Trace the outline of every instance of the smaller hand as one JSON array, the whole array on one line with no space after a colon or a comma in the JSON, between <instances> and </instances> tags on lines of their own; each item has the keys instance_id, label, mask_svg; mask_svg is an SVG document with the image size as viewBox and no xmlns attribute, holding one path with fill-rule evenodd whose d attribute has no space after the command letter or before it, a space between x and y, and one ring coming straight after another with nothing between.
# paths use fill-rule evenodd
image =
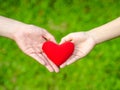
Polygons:
<instances>
[{"instance_id":1,"label":"smaller hand","mask_svg":"<svg viewBox=\"0 0 120 90\"><path fill-rule=\"evenodd\" d=\"M72 56L64 63L60 66L61 68L65 67L65 66L70 64L81 58L82 58L88 54L92 49L95 45L95 42L91 36L89 36L89 34L85 32L75 32L77 33L72 33L68 35L63 38L62 37L61 43L63 43L67 41L70 41L74 43L75 45L75 49Z\"/></svg>"},{"instance_id":2,"label":"smaller hand","mask_svg":"<svg viewBox=\"0 0 120 90\"><path fill-rule=\"evenodd\" d=\"M55 42L55 40L53 36L44 29L40 28L36 26L31 25L27 25L25 26L24 26L20 28L14 33L14 39L22 51L36 60L43 65L51 72L56 71L54 72L58 72L59 70L59 68L53 63L48 59L42 50L42 46L45 41L48 40Z\"/></svg>"}]
</instances>

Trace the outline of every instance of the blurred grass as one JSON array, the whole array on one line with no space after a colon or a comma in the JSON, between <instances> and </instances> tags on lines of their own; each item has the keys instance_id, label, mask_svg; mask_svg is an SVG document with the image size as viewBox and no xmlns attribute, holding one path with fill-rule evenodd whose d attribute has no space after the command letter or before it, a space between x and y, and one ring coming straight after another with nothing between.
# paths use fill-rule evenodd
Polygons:
<instances>
[{"instance_id":1,"label":"blurred grass","mask_svg":"<svg viewBox=\"0 0 120 90\"><path fill-rule=\"evenodd\" d=\"M21 50L17 46L14 41L10 40L6 38L0 37L0 90L120 90L120 49L119 51L120 38L108 41L99 45L97 45L89 55L73 64L68 66L60 71L58 74L49 72L41 65L34 60L27 56L23 54ZM58 42L60 41L62 37L70 33L80 31L86 31L101 25L110 21L120 16L120 0L15 0L0 0L0 15L15 19L25 23L32 24L42 27L48 30L52 34L53 34Z\"/></svg>"}]
</instances>

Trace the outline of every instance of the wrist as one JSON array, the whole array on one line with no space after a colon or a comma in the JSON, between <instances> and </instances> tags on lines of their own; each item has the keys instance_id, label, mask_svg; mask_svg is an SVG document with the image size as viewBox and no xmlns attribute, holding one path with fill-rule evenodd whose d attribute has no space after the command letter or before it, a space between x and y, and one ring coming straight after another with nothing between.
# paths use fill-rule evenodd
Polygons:
<instances>
[{"instance_id":1,"label":"wrist","mask_svg":"<svg viewBox=\"0 0 120 90\"><path fill-rule=\"evenodd\" d=\"M98 27L91 30L86 33L95 40L96 44L101 43L105 41L110 40L112 39L120 36L120 17L110 22Z\"/></svg>"},{"instance_id":2,"label":"wrist","mask_svg":"<svg viewBox=\"0 0 120 90\"><path fill-rule=\"evenodd\" d=\"M14 33L15 33L20 30L22 29L19 29L23 27L27 25L23 23L12 19L7 18L0 16L0 36L7 37L11 39L14 39Z\"/></svg>"},{"instance_id":3,"label":"wrist","mask_svg":"<svg viewBox=\"0 0 120 90\"><path fill-rule=\"evenodd\" d=\"M12 26L8 26L8 28L6 28L6 29L2 31L1 36L3 36L14 40L15 38L15 34L18 33L20 32L18 31L22 31L24 27L25 28L27 25L25 24L13 24ZM24 29L24 30L25 30L26 29Z\"/></svg>"},{"instance_id":4,"label":"wrist","mask_svg":"<svg viewBox=\"0 0 120 90\"><path fill-rule=\"evenodd\" d=\"M96 37L98 37L95 35L97 35L94 29L92 30L86 32L86 33L92 40L93 38L93 40L95 44L95 45L99 43Z\"/></svg>"},{"instance_id":5,"label":"wrist","mask_svg":"<svg viewBox=\"0 0 120 90\"><path fill-rule=\"evenodd\" d=\"M10 31L12 32L9 32L12 34L8 36L10 38L15 41L16 41L16 38L20 35L21 35L22 32L25 32L25 29L26 31L29 26L29 24L27 24L21 23L23 24L16 25L14 29Z\"/></svg>"}]
</instances>

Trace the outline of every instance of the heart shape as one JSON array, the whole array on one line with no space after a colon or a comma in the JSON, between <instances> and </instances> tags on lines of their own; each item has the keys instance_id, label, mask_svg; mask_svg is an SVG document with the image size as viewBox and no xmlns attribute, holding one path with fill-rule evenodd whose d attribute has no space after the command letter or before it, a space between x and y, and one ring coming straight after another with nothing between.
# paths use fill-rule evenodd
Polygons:
<instances>
[{"instance_id":1,"label":"heart shape","mask_svg":"<svg viewBox=\"0 0 120 90\"><path fill-rule=\"evenodd\" d=\"M72 54L74 50L74 44L73 43L69 41L70 42L66 42L60 45L57 44L50 41L47 41L43 44L42 48L44 52L50 60L56 64L58 66L59 66L67 60Z\"/></svg>"}]
</instances>

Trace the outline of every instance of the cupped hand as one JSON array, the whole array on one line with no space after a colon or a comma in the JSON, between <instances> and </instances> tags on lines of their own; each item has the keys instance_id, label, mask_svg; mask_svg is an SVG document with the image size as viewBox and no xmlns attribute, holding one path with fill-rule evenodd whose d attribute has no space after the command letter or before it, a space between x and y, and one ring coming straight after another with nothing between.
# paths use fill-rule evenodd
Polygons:
<instances>
[{"instance_id":1,"label":"cupped hand","mask_svg":"<svg viewBox=\"0 0 120 90\"><path fill-rule=\"evenodd\" d=\"M45 41L48 40L55 42L55 40L53 36L44 29L42 28L36 27L38 26L31 25L27 25L25 26L24 26L20 28L19 29L19 30L14 33L14 39L22 51L36 60L43 65L51 72L56 71L54 72L59 72L59 68L52 62L49 60L42 50L42 46Z\"/></svg>"},{"instance_id":2,"label":"cupped hand","mask_svg":"<svg viewBox=\"0 0 120 90\"><path fill-rule=\"evenodd\" d=\"M75 49L71 57L64 63L60 66L61 68L65 67L65 66L70 64L76 61L81 58L82 58L88 54L92 49L95 45L96 44L93 38L86 32L75 32L77 33L72 33L68 35L63 38L62 37L61 43L63 43L67 41L70 41L74 43L75 45Z\"/></svg>"}]
</instances>

